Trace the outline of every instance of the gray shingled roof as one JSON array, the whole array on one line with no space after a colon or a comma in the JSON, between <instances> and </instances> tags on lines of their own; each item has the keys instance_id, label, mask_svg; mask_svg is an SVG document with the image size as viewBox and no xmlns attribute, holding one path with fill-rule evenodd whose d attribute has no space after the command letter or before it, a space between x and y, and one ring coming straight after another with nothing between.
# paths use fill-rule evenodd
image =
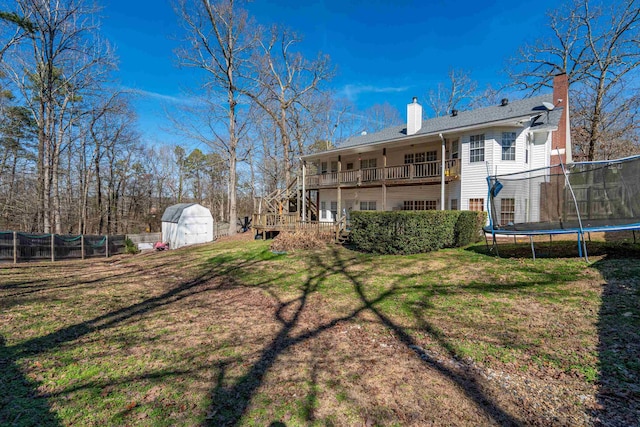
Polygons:
<instances>
[{"instance_id":1,"label":"gray shingled roof","mask_svg":"<svg viewBox=\"0 0 640 427\"><path fill-rule=\"evenodd\" d=\"M180 203L168 207L165 211L162 217L161 221L164 222L178 223L183 211L187 208L196 204L194 203Z\"/></svg>"},{"instance_id":2,"label":"gray shingled roof","mask_svg":"<svg viewBox=\"0 0 640 427\"><path fill-rule=\"evenodd\" d=\"M455 131L462 128L523 117L530 115L541 114L534 124L533 129L545 129L552 128L557 125L560 119L561 108L550 112L547 119L546 109L542 106L542 102L552 102L553 96L549 94L530 98L514 101L505 106L493 106L466 111L461 111L455 116L448 115L424 120L421 129L414 135L424 135ZM336 148L340 149L400 139L406 136L406 125L391 127L375 133L352 137L346 140Z\"/></svg>"}]
</instances>

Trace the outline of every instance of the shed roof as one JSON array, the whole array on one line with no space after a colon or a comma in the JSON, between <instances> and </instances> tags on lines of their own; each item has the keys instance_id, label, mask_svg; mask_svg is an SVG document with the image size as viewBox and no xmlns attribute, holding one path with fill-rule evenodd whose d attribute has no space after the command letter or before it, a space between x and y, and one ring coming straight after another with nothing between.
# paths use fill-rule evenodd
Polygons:
<instances>
[{"instance_id":1,"label":"shed roof","mask_svg":"<svg viewBox=\"0 0 640 427\"><path fill-rule=\"evenodd\" d=\"M162 217L161 221L164 222L178 223L183 211L187 208L197 204L195 203L180 203L168 207L165 211Z\"/></svg>"}]
</instances>

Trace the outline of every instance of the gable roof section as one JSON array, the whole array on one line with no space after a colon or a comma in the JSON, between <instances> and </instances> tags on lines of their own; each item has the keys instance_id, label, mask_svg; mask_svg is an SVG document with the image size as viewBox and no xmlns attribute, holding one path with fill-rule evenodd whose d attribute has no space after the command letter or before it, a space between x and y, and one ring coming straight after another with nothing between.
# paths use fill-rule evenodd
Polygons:
<instances>
[{"instance_id":1,"label":"gable roof section","mask_svg":"<svg viewBox=\"0 0 640 427\"><path fill-rule=\"evenodd\" d=\"M161 221L164 222L178 223L179 220L182 214L185 209L192 206L197 203L180 203L168 207L165 211L162 217Z\"/></svg>"},{"instance_id":2,"label":"gable roof section","mask_svg":"<svg viewBox=\"0 0 640 427\"><path fill-rule=\"evenodd\" d=\"M547 110L543 107L542 102L551 102L553 98L552 93L510 102L505 106L493 106L466 111L459 111L456 116L447 115L424 120L421 128L417 133L408 137L424 135L434 135L453 132L468 128L480 126L484 124L489 125L512 119L525 118L539 116L532 124L532 130L553 130L559 124L561 108L555 109L547 114ZM384 129L380 132L352 137L346 140L337 147L329 151L340 151L347 148L362 146L390 141L397 141L407 137L405 124ZM323 153L316 153L308 156L316 156Z\"/></svg>"}]
</instances>

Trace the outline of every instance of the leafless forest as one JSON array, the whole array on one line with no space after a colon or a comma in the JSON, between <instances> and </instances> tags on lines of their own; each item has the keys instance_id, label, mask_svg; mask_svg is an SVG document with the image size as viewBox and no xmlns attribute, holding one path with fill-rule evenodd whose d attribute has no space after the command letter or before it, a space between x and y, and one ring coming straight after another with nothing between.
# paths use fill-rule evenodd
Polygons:
<instances>
[{"instance_id":1,"label":"leafless forest","mask_svg":"<svg viewBox=\"0 0 640 427\"><path fill-rule=\"evenodd\" d=\"M327 148L362 130L372 131L403 122L403 116L390 104L378 104L360 112L332 88L331 81L337 70L326 52L308 58L299 52L303 37L285 26L263 27L246 11L244 1L226 0L210 1L182 0L174 2L175 15L183 31L183 45L175 52L176 64L202 74L202 86L190 88L191 103L167 117L168 131L194 142L194 146L143 144L132 103L136 95L118 86L117 54L100 30L101 8L86 0L0 0L0 229L53 233L129 233L158 230L164 207L177 202L198 202L210 208L218 220L228 221L251 214L258 197L289 182L297 174L299 154ZM570 81L574 156L580 160L620 157L640 152L638 142L638 120L640 48L640 9L636 0L608 2L569 0L548 14L548 26L541 29L540 38L505 60L508 80L493 87L480 88L468 70L451 70L440 83L422 82L427 116L491 104L504 93L518 91L525 97L548 89L553 75L566 71Z\"/></svg>"}]
</instances>

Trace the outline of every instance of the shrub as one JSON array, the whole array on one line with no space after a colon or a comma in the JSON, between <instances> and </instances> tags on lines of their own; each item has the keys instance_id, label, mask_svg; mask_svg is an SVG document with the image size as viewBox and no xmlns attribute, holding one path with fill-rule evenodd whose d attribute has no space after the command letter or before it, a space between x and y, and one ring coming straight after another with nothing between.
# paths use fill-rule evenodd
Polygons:
<instances>
[{"instance_id":1,"label":"shrub","mask_svg":"<svg viewBox=\"0 0 640 427\"><path fill-rule=\"evenodd\" d=\"M486 218L484 213L461 211L399 211L395 212L352 212L350 239L357 249L368 252L384 254L403 254L422 253L447 247L458 247L477 241L480 230L478 226L482 221L477 217Z\"/></svg>"},{"instance_id":2,"label":"shrub","mask_svg":"<svg viewBox=\"0 0 640 427\"><path fill-rule=\"evenodd\" d=\"M462 247L480 240L482 227L486 224L487 216L487 212L463 211L458 211L459 215L454 230L454 247Z\"/></svg>"},{"instance_id":3,"label":"shrub","mask_svg":"<svg viewBox=\"0 0 640 427\"><path fill-rule=\"evenodd\" d=\"M139 252L137 247L130 238L126 238L124 242L125 244L125 253L128 254L136 254Z\"/></svg>"}]
</instances>

